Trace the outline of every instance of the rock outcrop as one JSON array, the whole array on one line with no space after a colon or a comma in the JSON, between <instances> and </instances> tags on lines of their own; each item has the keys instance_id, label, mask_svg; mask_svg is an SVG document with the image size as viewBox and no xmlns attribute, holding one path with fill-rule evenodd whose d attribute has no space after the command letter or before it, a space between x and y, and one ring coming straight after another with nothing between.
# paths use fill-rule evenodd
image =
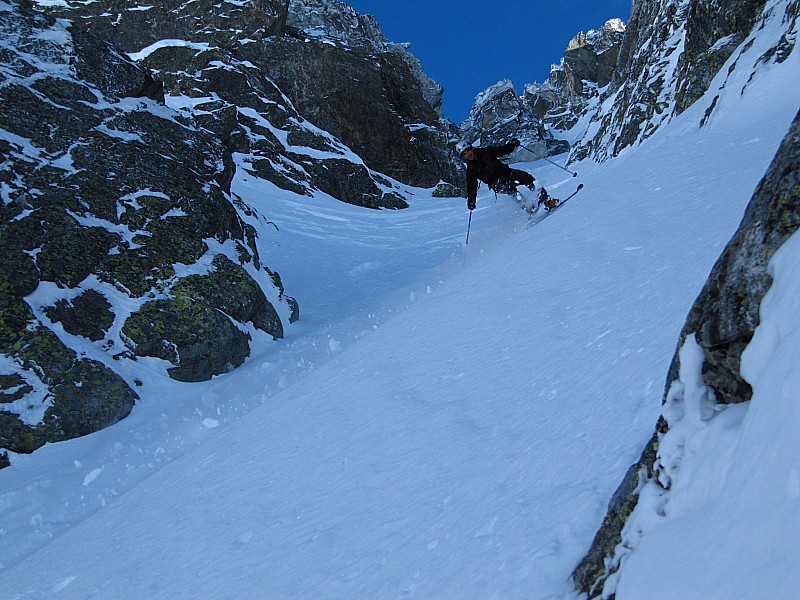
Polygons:
<instances>
[{"instance_id":1,"label":"rock outcrop","mask_svg":"<svg viewBox=\"0 0 800 600\"><path fill-rule=\"evenodd\" d=\"M567 140L558 139L559 133L570 129L588 112L601 91L612 80L626 26L620 19L613 19L604 24L600 29L578 34L569 42L560 63L552 67L548 81L544 83L527 83L521 97L510 80L502 80L476 97L468 119L460 127L460 139L483 146L504 143L517 137L527 149L522 149L510 159L533 160L570 151Z\"/></svg>"},{"instance_id":2,"label":"rock outcrop","mask_svg":"<svg viewBox=\"0 0 800 600\"><path fill-rule=\"evenodd\" d=\"M475 100L468 119L461 126L461 139L477 146L501 145L516 137L524 145L509 159L513 160L523 156L529 161L569 151L569 143L555 139L553 135L521 100L511 80L502 80L477 96Z\"/></svg>"},{"instance_id":3,"label":"rock outcrop","mask_svg":"<svg viewBox=\"0 0 800 600\"><path fill-rule=\"evenodd\" d=\"M152 74L102 40L66 22L49 18L17 4L0 3L1 69L0 84L0 247L3 257L0 274L0 447L27 453L44 444L100 430L126 416L137 398L135 377L121 374L141 356L165 359L174 378L187 381L206 379L241 364L249 353L250 331L260 330L277 339L283 335L283 322L297 305L283 294L279 277L260 263L253 227L241 219L226 186L227 149L221 140L191 119L164 106L163 88Z\"/></svg>"},{"instance_id":4,"label":"rock outcrop","mask_svg":"<svg viewBox=\"0 0 800 600\"><path fill-rule=\"evenodd\" d=\"M110 41L152 71L164 85L168 105L198 116L202 126L214 132L230 150L243 156L238 166L293 192L309 195L315 188L348 203L374 208L405 208L401 193L383 175L414 186L432 187L442 180L458 184L461 167L453 160L447 144L453 135L452 126L441 115L442 88L423 73L418 60L401 45L388 43L373 18L361 15L339 0L251 0L220 5L210 1L168 0L146 8L108 1L72 2L46 7L47 12L72 19L97 36Z\"/></svg>"},{"instance_id":5,"label":"rock outcrop","mask_svg":"<svg viewBox=\"0 0 800 600\"><path fill-rule=\"evenodd\" d=\"M0 196L0 245L4 258L0 271L0 447L27 453L44 444L96 431L126 417L137 398L140 365L161 365L169 376L180 381L200 381L235 368L249 356L254 336L282 337L286 324L299 318L299 303L285 295L280 277L263 263L255 239L269 233L268 222L231 191L238 170L299 195L312 196L319 191L349 203L370 208L405 208L404 184L438 188L442 194L457 193L464 175L450 148L456 130L441 114L442 88L427 76L406 45L387 42L375 20L336 0L246 0L219 4L210 0L171 0L143 5L112 0L48 2L0 0Z\"/></svg>"},{"instance_id":6,"label":"rock outcrop","mask_svg":"<svg viewBox=\"0 0 800 600\"><path fill-rule=\"evenodd\" d=\"M756 69L759 65L739 64L737 57L743 53L745 38L770 16L762 13L767 1L671 0L663 3L650 0L634 0L612 80L600 97L600 104L613 98L613 109L596 112L584 138L572 149L570 161L590 157L600 161L617 155L625 148L647 139L663 124L681 113L705 94L725 63L732 58L727 75L735 69ZM761 61L783 61L794 41L786 38L764 56ZM790 3L783 19L792 21L797 19L797 5ZM717 94L707 108L706 119L714 111ZM723 90L726 82L722 79L717 88Z\"/></svg>"},{"instance_id":7,"label":"rock outcrop","mask_svg":"<svg viewBox=\"0 0 800 600\"><path fill-rule=\"evenodd\" d=\"M590 156L600 161L652 135L662 124L700 99L708 103L700 127L713 114L719 98L736 69L746 69L745 88L732 91L743 94L757 78L757 69L785 61L794 47L800 6L796 1L778 2L766 7L765 2L721 2L701 0L661 3L635 0L616 71L602 99L615 98L604 111L596 113L592 127L598 134L586 139L573 151L573 157ZM776 156L756 190L739 227L710 274L685 323L667 377L663 400L666 405L679 388L680 352L691 335L703 352L703 378L712 402L723 405L749 401L752 389L738 371L742 354L759 322L759 306L771 283L767 263L786 239L800 227L800 117L798 113ZM613 598L613 584L604 588L605 581L616 572L625 553L631 551L623 541L624 526L638 504L639 492L648 481L666 491L671 483L658 459L661 440L671 431L668 420L660 418L637 463L630 467L609 503L607 514L588 552L572 575L577 589L591 597ZM758 30L771 30L767 51L751 52Z\"/></svg>"},{"instance_id":8,"label":"rock outcrop","mask_svg":"<svg viewBox=\"0 0 800 600\"><path fill-rule=\"evenodd\" d=\"M592 102L613 79L626 27L620 19L613 19L608 21L599 29L577 34L569 43L559 64L552 67L548 81L544 83L525 84L522 101L546 126L556 131L567 131L592 107Z\"/></svg>"}]
</instances>

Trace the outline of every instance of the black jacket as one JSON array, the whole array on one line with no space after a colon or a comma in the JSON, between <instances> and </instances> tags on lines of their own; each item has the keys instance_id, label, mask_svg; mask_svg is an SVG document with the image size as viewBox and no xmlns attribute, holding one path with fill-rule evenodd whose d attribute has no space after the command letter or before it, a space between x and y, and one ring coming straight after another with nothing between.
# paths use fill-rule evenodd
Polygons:
<instances>
[{"instance_id":1,"label":"black jacket","mask_svg":"<svg viewBox=\"0 0 800 600\"><path fill-rule=\"evenodd\" d=\"M476 157L472 160L466 160L467 166L466 178L468 199L476 198L478 187L478 180L488 184L492 189L499 178L504 176L508 177L511 173L511 168L499 160L498 157L507 155L516 149L518 144L511 142L500 146L490 146L483 148L472 148Z\"/></svg>"}]
</instances>

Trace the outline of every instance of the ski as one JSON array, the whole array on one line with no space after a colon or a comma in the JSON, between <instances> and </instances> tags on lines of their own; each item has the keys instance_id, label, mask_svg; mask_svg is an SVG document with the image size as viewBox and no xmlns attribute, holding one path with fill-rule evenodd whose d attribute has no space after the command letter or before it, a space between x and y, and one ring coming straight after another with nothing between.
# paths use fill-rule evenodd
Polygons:
<instances>
[{"instance_id":1,"label":"ski","mask_svg":"<svg viewBox=\"0 0 800 600\"><path fill-rule=\"evenodd\" d=\"M538 207L530 214L528 225L526 229L540 222L564 205L567 201L575 196L584 186L581 182L574 192L562 200L560 200L556 206L548 210Z\"/></svg>"},{"instance_id":2,"label":"ski","mask_svg":"<svg viewBox=\"0 0 800 600\"><path fill-rule=\"evenodd\" d=\"M582 183L578 185L576 190L571 194L562 200L560 200L558 204L549 211L550 214L555 211L565 204L568 200L575 196L584 186Z\"/></svg>"}]
</instances>

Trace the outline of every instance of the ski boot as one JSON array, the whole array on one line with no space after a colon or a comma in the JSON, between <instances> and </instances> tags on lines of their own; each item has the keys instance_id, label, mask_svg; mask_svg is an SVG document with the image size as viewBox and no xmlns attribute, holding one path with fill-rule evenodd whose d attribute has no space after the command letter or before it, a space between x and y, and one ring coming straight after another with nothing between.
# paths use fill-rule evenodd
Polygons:
<instances>
[{"instance_id":1,"label":"ski boot","mask_svg":"<svg viewBox=\"0 0 800 600\"><path fill-rule=\"evenodd\" d=\"M545 188L541 188L540 192L537 207L544 205L546 211L550 211L558 205L559 200L555 198L550 197Z\"/></svg>"}]
</instances>

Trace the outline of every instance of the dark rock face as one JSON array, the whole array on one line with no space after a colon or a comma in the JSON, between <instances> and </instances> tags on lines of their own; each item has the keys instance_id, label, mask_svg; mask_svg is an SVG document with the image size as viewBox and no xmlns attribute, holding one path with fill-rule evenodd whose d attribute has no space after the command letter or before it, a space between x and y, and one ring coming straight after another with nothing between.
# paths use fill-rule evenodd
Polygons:
<instances>
[{"instance_id":1,"label":"dark rock face","mask_svg":"<svg viewBox=\"0 0 800 600\"><path fill-rule=\"evenodd\" d=\"M72 335L85 337L92 341L102 340L113 324L114 318L111 305L103 295L95 290L88 289L72 300L60 299L51 307L45 307L45 313L52 322L60 322L66 331Z\"/></svg>"},{"instance_id":2,"label":"dark rock face","mask_svg":"<svg viewBox=\"0 0 800 600\"><path fill-rule=\"evenodd\" d=\"M418 82L401 55L395 52L376 53L365 49L348 49L326 44L313 44L290 38L270 38L257 47L251 45L242 51L242 56L262 66L265 72L292 100L294 107L308 119L337 137L350 147L359 149L361 157L370 168L406 183L422 187L432 187L442 179L453 180L457 177L445 151L449 135L439 127L439 116L433 106L428 103Z\"/></svg>"},{"instance_id":3,"label":"dark rock face","mask_svg":"<svg viewBox=\"0 0 800 600\"><path fill-rule=\"evenodd\" d=\"M174 363L170 374L185 381L203 379L237 366L250 352L245 322L277 338L284 334L281 321L265 290L297 314L297 304L284 296L279 277L262 266L255 245L255 231L240 218L225 185L231 157L223 141L187 117L163 106L163 88L150 73L94 36L16 5L0 12L0 37L4 41L0 84L0 196L0 351L0 447L27 453L46 443L83 435L114 423L128 414L138 396L116 371L119 361L133 361L138 356L158 356Z\"/></svg>"},{"instance_id":4,"label":"dark rock face","mask_svg":"<svg viewBox=\"0 0 800 600\"><path fill-rule=\"evenodd\" d=\"M211 46L232 47L242 39L261 39L277 26L278 21L282 16L285 23L287 0L249 0L245 2L228 3L223 7L215 0L194 0L190 2L178 0L168 0L141 6L122 0L104 0L95 7L82 7L83 2L64 2L67 15L80 17L75 22L101 39L113 42L118 48L127 53L136 52L163 40L192 40L195 35Z\"/></svg>"},{"instance_id":5,"label":"dark rock face","mask_svg":"<svg viewBox=\"0 0 800 600\"><path fill-rule=\"evenodd\" d=\"M798 113L767 172L757 188L738 229L715 265L706 284L692 307L679 338L678 348L682 347L687 336L694 335L705 355L703 374L706 385L712 388L718 403L736 403L750 400L751 389L738 373L742 352L751 339L759 320L760 303L772 283L767 269L769 260L780 247L800 226L800 113ZM637 486L640 477L657 481L657 450L660 437L668 430L666 422L661 419L651 440L637 463L632 466L609 504L608 514L587 555L572 575L577 588L593 597L601 592L600 585L607 574L604 560L612 556L615 546L621 539L621 533L625 520L638 501ZM664 401L679 372L679 355L676 350L667 378Z\"/></svg>"},{"instance_id":6,"label":"dark rock face","mask_svg":"<svg viewBox=\"0 0 800 600\"><path fill-rule=\"evenodd\" d=\"M750 32L767 0L699 0L689 4L688 14L686 16L686 41L685 50L678 63L679 83L676 98L676 113L680 114L703 95L714 77L724 64Z\"/></svg>"},{"instance_id":7,"label":"dark rock face","mask_svg":"<svg viewBox=\"0 0 800 600\"><path fill-rule=\"evenodd\" d=\"M705 351L704 380L714 389L717 401L723 403L736 403L750 400L751 388L740 376L739 367L742 351L749 342L759 321L759 312L761 300L771 286L771 279L767 271L768 262L784 241L800 227L800 113L798 113L768 171L756 189L739 228L714 267L705 286L688 316L681 335L679 347L688 334L696 333L697 341ZM667 378L671 381L678 376L677 353Z\"/></svg>"},{"instance_id":8,"label":"dark rock face","mask_svg":"<svg viewBox=\"0 0 800 600\"><path fill-rule=\"evenodd\" d=\"M181 381L204 381L216 374L227 372L242 364L249 353L249 335L243 332L231 322L231 318L241 323L251 322L253 326L279 338L283 336L283 328L279 316L260 288L244 268L219 253L212 261L215 270L205 275L190 275L180 280L172 289L172 298L147 302L128 318L122 330L127 345L139 356L150 356L167 360L176 366L169 369L170 376Z\"/></svg>"},{"instance_id":9,"label":"dark rock face","mask_svg":"<svg viewBox=\"0 0 800 600\"><path fill-rule=\"evenodd\" d=\"M666 121L684 111L707 92L712 80L757 24L766 0L738 0L731 2L716 0L702 0L658 2L651 0L634 0L629 20L610 85L601 96L601 101L614 97L614 105L611 110L594 115L593 135L582 140L572 151L571 159L581 159L588 156L601 161L616 155L625 148L648 138ZM775 48L767 59L782 61L793 42L785 38L782 48ZM741 65L733 63L728 73L737 68L753 69L755 65ZM797 20L796 8L786 18ZM715 109L713 103L708 109L707 115Z\"/></svg>"},{"instance_id":10,"label":"dark rock face","mask_svg":"<svg viewBox=\"0 0 800 600\"><path fill-rule=\"evenodd\" d=\"M376 171L411 185L430 187L442 180L458 182L460 171L447 149L453 126L441 119L441 88L421 72L418 61L400 45L387 43L373 18L360 15L343 2L314 0L251 0L220 5L209 0L198 2L169 0L144 8L106 0L92 3L68 2L65 7L47 7L49 13L71 18L97 36L109 40L156 73L167 94L197 99L190 111L204 127L214 132L229 150L248 156L239 165L287 190L306 194L318 189L348 203L374 208L405 208L400 191L389 191ZM351 161L349 148L364 161ZM277 130L290 134L287 139L278 139ZM309 153L308 147L322 152Z\"/></svg>"},{"instance_id":11,"label":"dark rock face","mask_svg":"<svg viewBox=\"0 0 800 600\"><path fill-rule=\"evenodd\" d=\"M0 405L0 446L18 452L31 452L45 443L65 440L90 433L111 425L128 415L137 397L126 382L103 364L93 360L78 358L76 353L64 345L53 332L42 326L31 325L16 341L11 353L19 367L15 372L4 375L0 382L0 395L5 396L6 407L17 397L16 402L41 404L42 417L34 423L17 416L21 411L8 410Z\"/></svg>"},{"instance_id":12,"label":"dark rock face","mask_svg":"<svg viewBox=\"0 0 800 600\"><path fill-rule=\"evenodd\" d=\"M170 0L143 6L117 0L42 4L19 0L0 11L0 153L0 250L0 446L19 452L100 429L126 416L138 396L116 372L130 373L138 361L167 360L172 378L196 382L233 369L247 358L255 329L279 339L285 330L282 318L299 319L299 303L285 295L279 275L262 264L256 245L258 215L231 191L238 168L298 194L312 195L318 189L348 203L373 208L405 208L403 189L381 172L403 183L425 186L460 184L461 172L448 147L455 130L441 115L442 88L425 75L405 46L387 42L374 20L335 0L251 0L228 2ZM337 79L351 82L344 91Z\"/></svg>"},{"instance_id":13,"label":"dark rock face","mask_svg":"<svg viewBox=\"0 0 800 600\"><path fill-rule=\"evenodd\" d=\"M564 65L573 82L572 87L579 93L585 82L591 82L602 88L609 83L613 75L619 53L619 47L625 27L617 20L606 23L598 32L592 32L588 35L581 33L574 37L567 46L564 57Z\"/></svg>"},{"instance_id":14,"label":"dark rock face","mask_svg":"<svg viewBox=\"0 0 800 600\"><path fill-rule=\"evenodd\" d=\"M241 364L249 353L248 336L237 329L224 314L202 303L198 303L186 298L149 301L128 318L122 332L130 342L138 356L148 356L164 359L177 366L169 368L170 376L180 381L202 381L216 374L227 372Z\"/></svg>"}]
</instances>

